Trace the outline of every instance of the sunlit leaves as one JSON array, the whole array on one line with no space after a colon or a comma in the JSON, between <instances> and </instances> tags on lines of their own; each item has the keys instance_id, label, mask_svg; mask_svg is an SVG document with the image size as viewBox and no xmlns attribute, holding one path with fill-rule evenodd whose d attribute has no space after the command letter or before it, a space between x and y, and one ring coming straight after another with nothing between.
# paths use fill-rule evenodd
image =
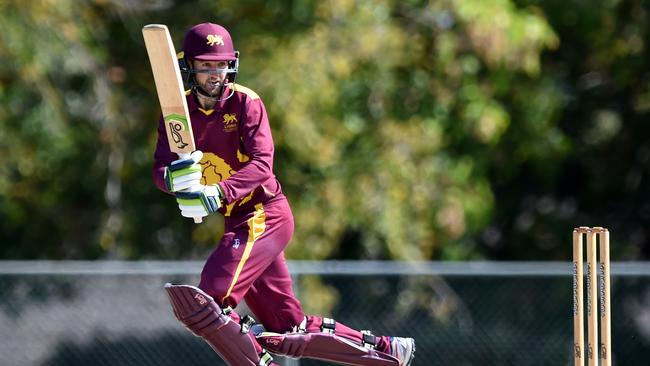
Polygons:
<instances>
[{"instance_id":1,"label":"sunlit leaves","mask_svg":"<svg viewBox=\"0 0 650 366\"><path fill-rule=\"evenodd\" d=\"M344 232L357 231L366 248L365 255L406 259L432 258L448 252L442 248L481 229L489 219L494 204L483 161L479 157L452 153L468 141L487 148L498 144L512 122L511 115L496 93L509 95L497 81L484 73L485 67L535 74L539 71L539 55L544 48L557 45L556 37L539 14L516 8L508 1L426 4L422 8L390 1L372 2L330 1L319 3L317 20L311 29L290 38L285 47L280 47L268 63L259 61L265 71L258 81L271 104L270 110L284 148L293 152L294 164L284 166L281 172L302 182L299 186L290 181L285 187L297 214L297 234L289 254L319 258L326 257L332 250L322 250L339 243ZM506 19L495 29L487 30L492 24L492 15ZM448 256L459 258L469 254L456 252ZM474 50L467 49L465 42L470 42ZM453 28L458 19L462 28ZM402 17L390 18L398 12Z\"/></svg>"},{"instance_id":2,"label":"sunlit leaves","mask_svg":"<svg viewBox=\"0 0 650 366\"><path fill-rule=\"evenodd\" d=\"M511 0L452 0L451 2L460 21L467 30L472 46L488 65L495 67L505 66L510 69L518 69L523 70L530 74L538 74L540 70L539 55L544 49L557 47L559 40L542 15L536 14L535 9L521 10L516 8Z\"/></svg>"}]
</instances>

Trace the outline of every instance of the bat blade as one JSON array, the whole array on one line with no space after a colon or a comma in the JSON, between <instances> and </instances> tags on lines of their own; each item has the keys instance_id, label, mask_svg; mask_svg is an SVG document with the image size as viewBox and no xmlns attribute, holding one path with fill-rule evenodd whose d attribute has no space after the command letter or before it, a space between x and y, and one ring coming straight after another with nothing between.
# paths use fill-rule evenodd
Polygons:
<instances>
[{"instance_id":1,"label":"bat blade","mask_svg":"<svg viewBox=\"0 0 650 366\"><path fill-rule=\"evenodd\" d=\"M184 89L176 54L170 34L166 26L159 24L151 24L143 27L142 31L154 78L162 113L165 123L170 150L183 158L196 149Z\"/></svg>"},{"instance_id":2,"label":"bat blade","mask_svg":"<svg viewBox=\"0 0 650 366\"><path fill-rule=\"evenodd\" d=\"M168 28L164 25L158 24L151 24L143 27L142 31L155 82L157 92L166 129L166 133L171 151L178 154L180 158L188 158L192 151L196 150L185 93L175 50ZM202 222L202 217L193 217L196 223Z\"/></svg>"}]
</instances>

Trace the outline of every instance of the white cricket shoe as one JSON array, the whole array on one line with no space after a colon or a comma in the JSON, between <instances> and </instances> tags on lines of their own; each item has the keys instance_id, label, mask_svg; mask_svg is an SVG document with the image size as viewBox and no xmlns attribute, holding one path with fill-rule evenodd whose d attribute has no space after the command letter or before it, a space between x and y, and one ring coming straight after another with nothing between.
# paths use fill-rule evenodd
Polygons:
<instances>
[{"instance_id":1,"label":"white cricket shoe","mask_svg":"<svg viewBox=\"0 0 650 366\"><path fill-rule=\"evenodd\" d=\"M409 366L414 358L415 349L415 340L412 338L394 337L390 338L391 351L391 355L399 360L399 366Z\"/></svg>"}]
</instances>

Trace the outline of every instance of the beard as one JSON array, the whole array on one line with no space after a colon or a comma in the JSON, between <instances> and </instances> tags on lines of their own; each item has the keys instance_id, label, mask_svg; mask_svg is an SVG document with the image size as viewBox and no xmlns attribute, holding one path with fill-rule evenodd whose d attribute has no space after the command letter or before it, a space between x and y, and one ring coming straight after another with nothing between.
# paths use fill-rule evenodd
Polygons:
<instances>
[{"instance_id":1,"label":"beard","mask_svg":"<svg viewBox=\"0 0 650 366\"><path fill-rule=\"evenodd\" d=\"M218 97L220 92L221 86L224 84L220 81L214 81L206 80L204 83L200 84L201 89L208 95L214 97Z\"/></svg>"}]
</instances>

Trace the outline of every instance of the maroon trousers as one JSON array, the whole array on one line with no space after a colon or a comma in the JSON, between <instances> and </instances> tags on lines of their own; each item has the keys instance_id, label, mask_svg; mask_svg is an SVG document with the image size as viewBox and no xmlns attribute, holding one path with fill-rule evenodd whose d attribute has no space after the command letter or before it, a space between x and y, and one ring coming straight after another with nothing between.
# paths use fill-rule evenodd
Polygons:
<instances>
[{"instance_id":1,"label":"maroon trousers","mask_svg":"<svg viewBox=\"0 0 650 366\"><path fill-rule=\"evenodd\" d=\"M293 293L292 282L285 260L284 251L293 234L294 226L293 216L285 196L279 196L269 201L256 205L255 211L239 216L230 216L225 218L225 231L218 246L210 256L204 266L199 287L213 298L222 307L230 307L234 309L243 297L257 321L261 322L267 330L278 333L295 331L305 317L300 303ZM336 333L361 344L362 333L337 322ZM377 350L387 353L391 352L388 337L378 337ZM309 317L307 331L316 331L322 321L321 317Z\"/></svg>"}]
</instances>

